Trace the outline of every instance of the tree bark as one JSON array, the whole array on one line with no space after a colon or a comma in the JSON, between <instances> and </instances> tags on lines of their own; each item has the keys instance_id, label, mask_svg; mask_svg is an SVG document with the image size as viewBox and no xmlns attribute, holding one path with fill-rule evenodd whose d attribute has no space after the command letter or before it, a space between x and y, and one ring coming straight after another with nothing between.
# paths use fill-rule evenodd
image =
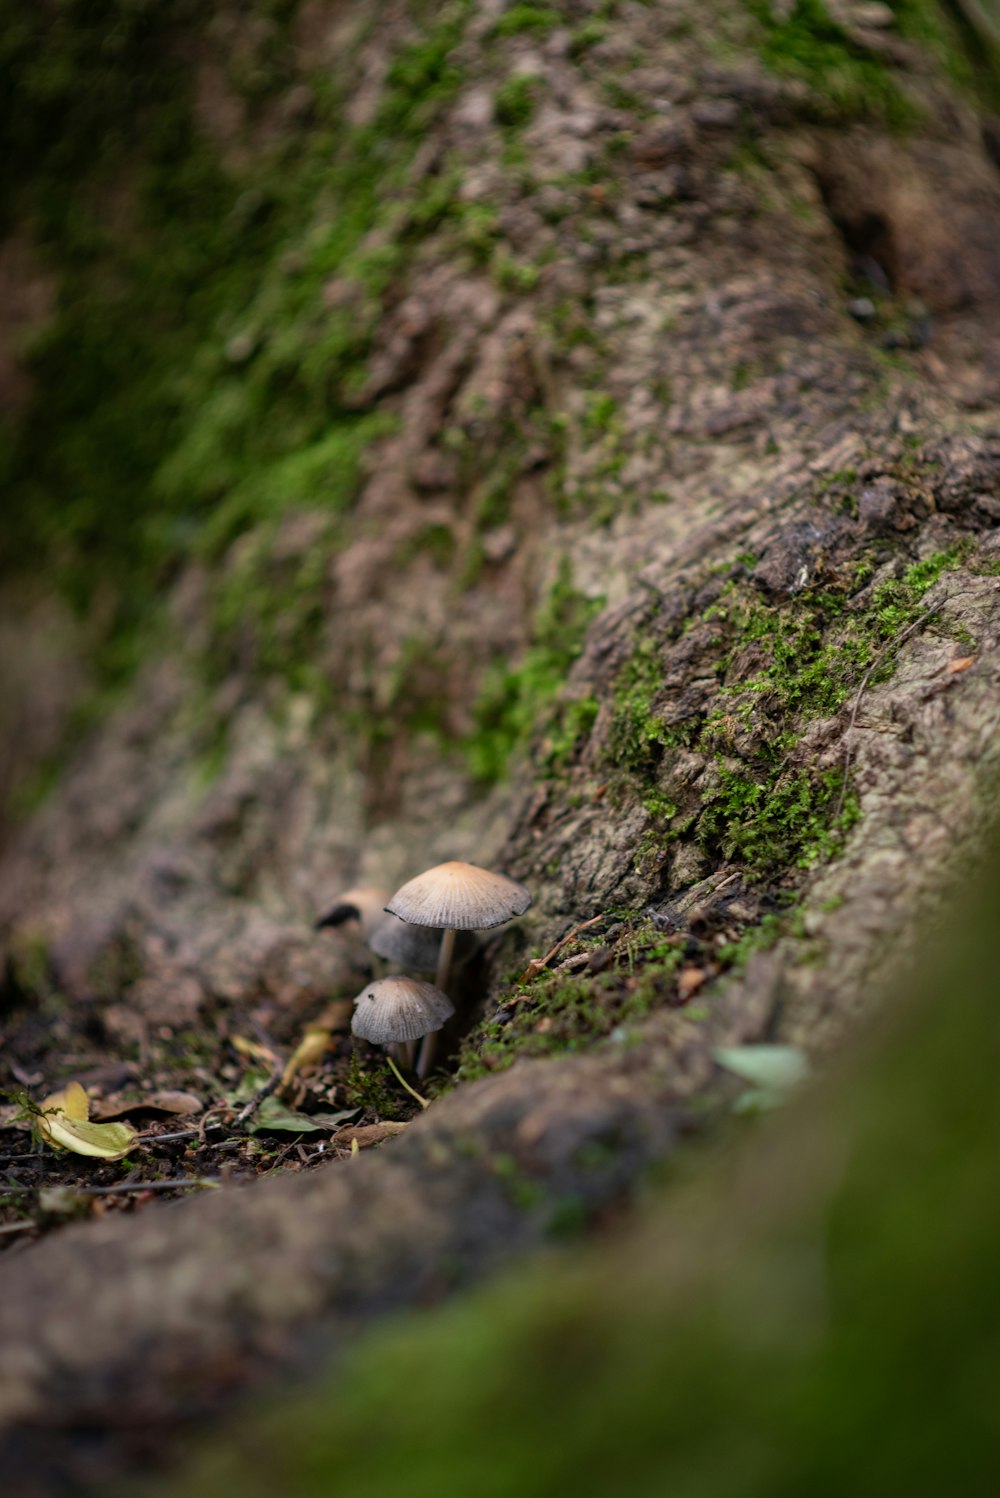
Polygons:
<instances>
[{"instance_id":1,"label":"tree bark","mask_svg":"<svg viewBox=\"0 0 1000 1498\"><path fill-rule=\"evenodd\" d=\"M474 9L449 55L463 82L435 114L401 188L394 232L412 249L381 299L357 405L393 415L395 431L372 446L359 496L332 540L305 501L253 533L279 572L316 547L324 559L311 661L333 698L266 674L260 621L232 654L207 716L228 726L220 772L206 788L201 660L219 649L212 578L192 559L173 586L168 648L153 651L118 706L74 752L52 796L9 837L0 874L9 1044L45 1076L96 1027L123 1052L183 1033L261 1023L288 1044L326 996L360 987L357 948L310 931L323 905L350 884L388 886L446 856L503 867L535 893L526 928L486 950L468 1053L490 1071L504 1036L532 1033L514 1067L460 1086L378 1151L300 1176L71 1227L8 1259L0 1311L0 1419L25 1493L65 1477L99 1486L147 1441L263 1378L345 1343L386 1310L435 1301L542 1242L565 1221L614 1211L644 1168L729 1097L712 1055L717 1046L781 1039L820 1057L852 1035L916 930L974 863L997 766L1000 656L1000 184L981 110L914 41L845 40L920 109L908 131L763 64L775 37L741 11L705 17L693 6L627 6L604 38L584 44L576 30L497 37L493 8ZM594 918L624 1017L539 1060L560 982L591 985L593 1005L613 1002L588 949L564 949L541 990L517 992L503 973ZM381 35L361 39L358 114L415 24L400 11ZM508 775L485 791L475 756L509 750ZM325 312L355 304L359 284L344 276L323 290ZM710 61L712 28L724 20L739 64ZM451 172L448 214L417 214ZM45 1035L33 1005L57 993L63 1006ZM223 563L230 582L246 559L238 541ZM360 4L336 23L364 32ZM364 249L385 248L381 220Z\"/></svg>"}]
</instances>

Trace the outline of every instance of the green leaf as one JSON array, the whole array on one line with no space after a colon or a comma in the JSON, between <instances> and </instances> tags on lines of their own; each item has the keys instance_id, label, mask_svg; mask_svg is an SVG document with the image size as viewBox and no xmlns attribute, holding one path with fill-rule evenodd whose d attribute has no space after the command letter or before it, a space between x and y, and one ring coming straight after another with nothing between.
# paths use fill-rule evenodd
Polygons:
<instances>
[{"instance_id":1,"label":"green leaf","mask_svg":"<svg viewBox=\"0 0 1000 1498\"><path fill-rule=\"evenodd\" d=\"M801 1049L791 1046L763 1044L717 1049L713 1052L714 1059L719 1066L759 1088L783 1094L799 1086L808 1078L810 1071L807 1058Z\"/></svg>"},{"instance_id":2,"label":"green leaf","mask_svg":"<svg viewBox=\"0 0 1000 1498\"><path fill-rule=\"evenodd\" d=\"M301 1133L326 1133L357 1116L358 1109L349 1109L334 1113L324 1112L308 1115L290 1109L277 1098L272 1096L263 1100L249 1129L251 1133L267 1131L285 1131Z\"/></svg>"}]
</instances>

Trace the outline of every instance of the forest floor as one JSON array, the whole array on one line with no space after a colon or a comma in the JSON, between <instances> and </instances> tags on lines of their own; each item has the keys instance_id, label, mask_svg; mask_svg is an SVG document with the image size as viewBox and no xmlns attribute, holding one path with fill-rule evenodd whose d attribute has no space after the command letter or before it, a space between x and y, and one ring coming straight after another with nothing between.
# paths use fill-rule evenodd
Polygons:
<instances>
[{"instance_id":1,"label":"forest floor","mask_svg":"<svg viewBox=\"0 0 1000 1498\"><path fill-rule=\"evenodd\" d=\"M0 264L38 316L29 358L0 326L0 397L10 398L11 563L0 579L0 705L9 739L0 764L0 1089L0 1427L22 1471L101 1485L144 1431L152 1445L254 1380L339 1349L375 1316L439 1299L553 1238L612 1215L677 1143L726 1115L742 1087L718 1063L725 1049L778 1042L820 1066L863 1027L901 953L976 865L1000 748L1000 187L990 78L936 4L818 8L573 3L561 8L393 0L376 27L366 4L220 8L208 24L140 7L106 47L103 14L67 15L49 40L22 17L9 45L23 88L8 162L21 220ZM500 867L529 887L535 905L464 970L426 1110L349 1030L350 1002L375 970L356 929L315 930L326 905L353 884L391 887L445 857ZM92 1119L136 1129L121 1159L83 1158L38 1140L40 1109L71 1081L87 1088ZM76 89L76 67L99 71L101 90Z\"/></svg>"}]
</instances>

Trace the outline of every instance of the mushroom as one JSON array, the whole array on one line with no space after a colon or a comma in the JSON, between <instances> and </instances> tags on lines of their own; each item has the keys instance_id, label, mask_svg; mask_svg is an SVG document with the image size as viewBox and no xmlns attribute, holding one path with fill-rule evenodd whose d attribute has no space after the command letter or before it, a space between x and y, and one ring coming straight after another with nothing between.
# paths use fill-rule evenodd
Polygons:
<instances>
[{"instance_id":1,"label":"mushroom","mask_svg":"<svg viewBox=\"0 0 1000 1498\"><path fill-rule=\"evenodd\" d=\"M386 892L378 887L359 887L347 890L339 896L336 904L324 915L315 922L315 930L339 926L350 920L358 920L363 939L367 941L385 918L384 912Z\"/></svg>"},{"instance_id":2,"label":"mushroom","mask_svg":"<svg viewBox=\"0 0 1000 1498\"><path fill-rule=\"evenodd\" d=\"M454 1012L454 1007L447 995L434 985L409 977L394 975L372 982L356 998L351 1028L354 1035L387 1048L397 1045L406 1045L439 1029Z\"/></svg>"},{"instance_id":3,"label":"mushroom","mask_svg":"<svg viewBox=\"0 0 1000 1498\"><path fill-rule=\"evenodd\" d=\"M389 913L410 924L438 929L443 927L435 981L438 989L443 990L447 982L458 932L489 929L525 912L531 904L531 895L524 886L507 877L461 861L450 861L434 867L403 885L385 907ZM417 1071L421 1078L426 1077L433 1060L436 1042L428 1038L422 1047Z\"/></svg>"},{"instance_id":4,"label":"mushroom","mask_svg":"<svg viewBox=\"0 0 1000 1498\"><path fill-rule=\"evenodd\" d=\"M450 861L434 867L403 885L385 907L388 912L413 925L443 929L436 978L437 987L443 990L448 978L457 932L490 929L524 913L532 903L530 892L522 885L507 877L461 861Z\"/></svg>"},{"instance_id":5,"label":"mushroom","mask_svg":"<svg viewBox=\"0 0 1000 1498\"><path fill-rule=\"evenodd\" d=\"M382 958L420 972L430 973L436 971L443 934L443 929L415 926L407 923L395 915L383 914L383 919L368 941L369 948ZM456 967L470 960L478 941L472 932L462 931L457 935L453 960Z\"/></svg>"}]
</instances>

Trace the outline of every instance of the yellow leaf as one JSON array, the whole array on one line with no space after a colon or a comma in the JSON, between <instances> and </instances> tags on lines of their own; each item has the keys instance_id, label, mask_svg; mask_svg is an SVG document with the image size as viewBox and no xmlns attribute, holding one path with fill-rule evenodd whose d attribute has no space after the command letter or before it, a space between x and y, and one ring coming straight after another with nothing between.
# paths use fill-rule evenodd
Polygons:
<instances>
[{"instance_id":1,"label":"yellow leaf","mask_svg":"<svg viewBox=\"0 0 1000 1498\"><path fill-rule=\"evenodd\" d=\"M51 1095L42 1102L38 1126L43 1139L54 1147L69 1150L78 1154L112 1160L123 1158L129 1152L136 1137L136 1131L126 1123L89 1123L89 1100L85 1090L78 1082L70 1082L64 1090Z\"/></svg>"},{"instance_id":2,"label":"yellow leaf","mask_svg":"<svg viewBox=\"0 0 1000 1498\"><path fill-rule=\"evenodd\" d=\"M74 1081L69 1083L65 1089L63 1109L70 1119L86 1122L89 1117L89 1098L87 1092L80 1083Z\"/></svg>"},{"instance_id":3,"label":"yellow leaf","mask_svg":"<svg viewBox=\"0 0 1000 1498\"><path fill-rule=\"evenodd\" d=\"M40 1104L41 1112L46 1113L59 1112L74 1120L88 1121L89 1115L89 1100L87 1092L79 1082L69 1082L65 1088L50 1095Z\"/></svg>"},{"instance_id":4,"label":"yellow leaf","mask_svg":"<svg viewBox=\"0 0 1000 1498\"><path fill-rule=\"evenodd\" d=\"M238 1053L251 1059L263 1061L272 1066L276 1064L277 1058L274 1052L268 1047L239 1035L229 1036L229 1043Z\"/></svg>"},{"instance_id":5,"label":"yellow leaf","mask_svg":"<svg viewBox=\"0 0 1000 1498\"><path fill-rule=\"evenodd\" d=\"M332 1037L330 1031L320 1028L311 1028L306 1031L302 1039L285 1067L280 1084L282 1089L288 1086L298 1073L308 1067L314 1068L323 1058L331 1043Z\"/></svg>"}]
</instances>

